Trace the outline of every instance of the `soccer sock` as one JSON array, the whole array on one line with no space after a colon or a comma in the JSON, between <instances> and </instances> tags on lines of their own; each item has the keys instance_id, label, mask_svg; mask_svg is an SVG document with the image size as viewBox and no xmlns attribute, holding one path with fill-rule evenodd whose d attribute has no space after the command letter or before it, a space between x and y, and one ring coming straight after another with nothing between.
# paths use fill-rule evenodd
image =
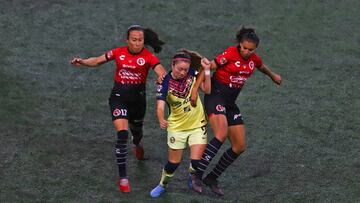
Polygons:
<instances>
[{"instance_id":1,"label":"soccer sock","mask_svg":"<svg viewBox=\"0 0 360 203\"><path fill-rule=\"evenodd\" d=\"M142 130L143 125L143 121L142 120L140 121L134 121L130 123L129 127L132 134L133 140L133 144L137 145L135 146L139 145L140 142L143 136L143 128Z\"/></svg>"},{"instance_id":2,"label":"soccer sock","mask_svg":"<svg viewBox=\"0 0 360 203\"><path fill-rule=\"evenodd\" d=\"M218 178L227 168L230 165L234 162L239 155L234 152L233 152L232 148L230 148L226 151L225 151L219 160L217 164L213 170L208 174L208 176L214 179Z\"/></svg>"},{"instance_id":3,"label":"soccer sock","mask_svg":"<svg viewBox=\"0 0 360 203\"><path fill-rule=\"evenodd\" d=\"M199 161L198 166L196 172L196 176L198 179L202 179L202 177L207 167L213 158L217 153L223 143L220 141L215 137L207 144L204 154L202 156L201 160Z\"/></svg>"},{"instance_id":4,"label":"soccer sock","mask_svg":"<svg viewBox=\"0 0 360 203\"><path fill-rule=\"evenodd\" d=\"M126 176L126 165L127 147L128 131L126 130L122 130L117 132L117 136L118 138L115 147L115 154L119 171L119 177L121 178L125 178Z\"/></svg>"},{"instance_id":5,"label":"soccer sock","mask_svg":"<svg viewBox=\"0 0 360 203\"><path fill-rule=\"evenodd\" d=\"M174 175L175 170L176 170L179 165L179 163L172 163L168 161L166 165L165 165L163 170L162 173L161 179L160 181L160 185L164 187L169 183L171 179Z\"/></svg>"},{"instance_id":6,"label":"soccer sock","mask_svg":"<svg viewBox=\"0 0 360 203\"><path fill-rule=\"evenodd\" d=\"M198 167L200 160L194 160L192 159L190 163L189 170L190 174L195 174L196 172L196 170Z\"/></svg>"}]
</instances>

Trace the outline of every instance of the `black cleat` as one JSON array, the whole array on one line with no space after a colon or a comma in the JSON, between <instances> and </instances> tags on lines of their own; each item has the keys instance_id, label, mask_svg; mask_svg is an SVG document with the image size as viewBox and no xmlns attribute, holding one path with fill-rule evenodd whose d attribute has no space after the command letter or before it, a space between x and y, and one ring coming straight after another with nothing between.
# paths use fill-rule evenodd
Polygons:
<instances>
[{"instance_id":1,"label":"black cleat","mask_svg":"<svg viewBox=\"0 0 360 203\"><path fill-rule=\"evenodd\" d=\"M209 187L211 188L212 192L214 192L216 194L220 196L223 196L224 194L223 190L218 186L218 182L217 179L212 178L208 176L207 176L203 179L203 183Z\"/></svg>"},{"instance_id":2,"label":"black cleat","mask_svg":"<svg viewBox=\"0 0 360 203\"><path fill-rule=\"evenodd\" d=\"M202 185L201 180L198 179L195 174L189 174L189 180L188 184L189 188L200 194L202 193Z\"/></svg>"}]
</instances>

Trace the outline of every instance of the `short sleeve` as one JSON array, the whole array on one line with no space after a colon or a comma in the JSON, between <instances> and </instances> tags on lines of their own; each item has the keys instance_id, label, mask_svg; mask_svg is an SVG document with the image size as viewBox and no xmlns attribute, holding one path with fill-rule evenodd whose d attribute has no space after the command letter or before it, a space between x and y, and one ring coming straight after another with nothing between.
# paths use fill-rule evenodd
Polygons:
<instances>
[{"instance_id":1,"label":"short sleeve","mask_svg":"<svg viewBox=\"0 0 360 203\"><path fill-rule=\"evenodd\" d=\"M223 53L217 56L214 60L216 64L220 67L223 66L228 63L228 62L230 58L232 53L232 49L228 48L223 52Z\"/></svg>"},{"instance_id":2,"label":"short sleeve","mask_svg":"<svg viewBox=\"0 0 360 203\"><path fill-rule=\"evenodd\" d=\"M158 100L162 100L166 101L167 94L168 90L169 77L169 73L164 79L162 83L162 84L157 85L157 89L156 98Z\"/></svg>"},{"instance_id":3,"label":"short sleeve","mask_svg":"<svg viewBox=\"0 0 360 203\"><path fill-rule=\"evenodd\" d=\"M107 51L105 54L105 58L106 56L107 61L110 61L114 59L115 57L115 49L111 49L113 50Z\"/></svg>"},{"instance_id":4,"label":"short sleeve","mask_svg":"<svg viewBox=\"0 0 360 203\"><path fill-rule=\"evenodd\" d=\"M154 69L156 65L160 64L160 61L159 60L155 55L151 54L150 55L149 60L150 58L149 62L150 60L149 64L152 69Z\"/></svg>"},{"instance_id":5,"label":"short sleeve","mask_svg":"<svg viewBox=\"0 0 360 203\"><path fill-rule=\"evenodd\" d=\"M254 59L256 69L257 68L261 67L263 64L262 60L257 54L255 58Z\"/></svg>"}]
</instances>

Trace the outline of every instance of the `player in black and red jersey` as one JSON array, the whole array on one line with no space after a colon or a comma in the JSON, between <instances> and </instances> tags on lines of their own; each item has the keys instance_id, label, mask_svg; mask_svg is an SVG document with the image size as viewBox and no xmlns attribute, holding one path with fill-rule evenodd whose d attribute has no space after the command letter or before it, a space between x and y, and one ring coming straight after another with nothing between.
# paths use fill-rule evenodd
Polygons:
<instances>
[{"instance_id":1,"label":"player in black and red jersey","mask_svg":"<svg viewBox=\"0 0 360 203\"><path fill-rule=\"evenodd\" d=\"M144 45L149 45L154 48L155 53L161 52L161 46L165 43L158 39L158 35L150 29L137 25L133 25L128 28L127 33L127 46L125 46L113 49L98 57L91 57L86 59L78 58L73 58L70 63L77 66L81 65L91 67L95 67L110 61L115 60L116 64L116 68L114 80L114 86L110 95L109 102L112 118L117 134L117 139L115 147L115 154L117 158L117 163L119 170L119 188L121 192L130 192L130 187L126 172L127 141L129 127L132 134L133 140L132 147L138 160L144 159L144 150L141 141L143 134L143 121L146 109L146 80L149 69L153 69L160 79L166 74L166 71L160 63L158 58L149 51Z\"/></svg>"},{"instance_id":2,"label":"player in black and red jersey","mask_svg":"<svg viewBox=\"0 0 360 203\"><path fill-rule=\"evenodd\" d=\"M214 193L220 195L224 194L218 183L217 178L225 171L228 166L232 164L241 153L244 152L246 147L244 122L240 111L235 102L235 101L247 79L251 76L256 68L272 79L275 84L280 85L282 80L280 75L273 72L264 64L259 56L254 53L260 41L254 29L242 27L237 33L236 37L238 44L227 48L224 52L216 57L211 64L211 69L216 70L212 78L212 85L211 93L204 96L204 103L209 120L211 126L215 136L207 145L206 149L198 166L196 174L197 179L201 180L204 172L211 161L227 138L231 141L231 148L227 149L219 160L217 164L209 174L203 179L203 183L210 187ZM196 98L198 86L202 80L199 78L193 91L191 101L193 105ZM193 188L201 188L200 184ZM198 180L194 183L200 183Z\"/></svg>"}]
</instances>

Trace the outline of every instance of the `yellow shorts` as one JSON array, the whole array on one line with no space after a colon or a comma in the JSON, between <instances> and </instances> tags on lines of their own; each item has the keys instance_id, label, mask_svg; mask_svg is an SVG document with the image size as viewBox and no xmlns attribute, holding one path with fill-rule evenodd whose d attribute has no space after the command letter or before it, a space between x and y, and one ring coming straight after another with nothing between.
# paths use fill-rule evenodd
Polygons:
<instances>
[{"instance_id":1,"label":"yellow shorts","mask_svg":"<svg viewBox=\"0 0 360 203\"><path fill-rule=\"evenodd\" d=\"M202 127L201 127L190 130L175 132L168 132L167 137L167 143L170 149L185 149L188 143L189 146L196 144L207 144L207 128L208 127L204 126Z\"/></svg>"}]
</instances>

